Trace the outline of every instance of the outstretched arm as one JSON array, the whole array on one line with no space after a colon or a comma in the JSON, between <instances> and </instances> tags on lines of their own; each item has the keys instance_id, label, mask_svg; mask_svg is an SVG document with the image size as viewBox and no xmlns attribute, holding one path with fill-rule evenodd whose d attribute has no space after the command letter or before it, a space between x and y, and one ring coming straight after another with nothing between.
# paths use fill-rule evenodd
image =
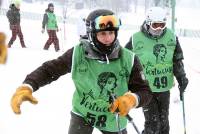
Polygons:
<instances>
[{"instance_id":1,"label":"outstretched arm","mask_svg":"<svg viewBox=\"0 0 200 134\"><path fill-rule=\"evenodd\" d=\"M33 91L35 91L40 87L45 86L43 85L49 84L53 81L57 80L59 77L67 73L71 72L72 59L73 49L74 48L71 48L61 56L56 59L48 61L42 64L42 66L38 67L38 68L28 75L24 81L24 83L31 85L33 89Z\"/></svg>"},{"instance_id":2,"label":"outstretched arm","mask_svg":"<svg viewBox=\"0 0 200 134\"><path fill-rule=\"evenodd\" d=\"M53 81L57 80L60 76L65 74L71 71L72 59L73 48L71 49L70 49L64 54L58 58L50 61L45 62L44 64L28 75L24 81L24 84L23 84L17 88L11 99L11 106L14 113L19 114L21 113L20 107L21 105L24 101L28 101L34 104L37 104L38 102L32 95L32 93L38 89L40 87L50 83Z\"/></svg>"}]
</instances>

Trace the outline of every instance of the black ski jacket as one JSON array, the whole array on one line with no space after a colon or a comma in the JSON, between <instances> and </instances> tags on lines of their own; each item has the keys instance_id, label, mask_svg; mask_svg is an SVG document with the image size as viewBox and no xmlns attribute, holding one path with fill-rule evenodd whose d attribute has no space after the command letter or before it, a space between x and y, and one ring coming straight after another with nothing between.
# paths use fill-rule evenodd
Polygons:
<instances>
[{"instance_id":1,"label":"black ski jacket","mask_svg":"<svg viewBox=\"0 0 200 134\"><path fill-rule=\"evenodd\" d=\"M12 4L8 7L11 8L7 11L6 15L11 26L12 25L16 25L20 24L20 10L16 8L14 4Z\"/></svg>"}]
</instances>

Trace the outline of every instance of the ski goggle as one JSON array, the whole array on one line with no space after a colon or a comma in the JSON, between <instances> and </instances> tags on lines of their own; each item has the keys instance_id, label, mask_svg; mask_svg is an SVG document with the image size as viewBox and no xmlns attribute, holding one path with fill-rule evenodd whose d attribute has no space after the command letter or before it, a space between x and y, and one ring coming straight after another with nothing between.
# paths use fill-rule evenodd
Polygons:
<instances>
[{"instance_id":1,"label":"ski goggle","mask_svg":"<svg viewBox=\"0 0 200 134\"><path fill-rule=\"evenodd\" d=\"M96 18L94 23L96 31L97 30L113 30L118 29L121 24L121 22L119 18L117 16L113 15L108 15L106 16L100 16Z\"/></svg>"},{"instance_id":2,"label":"ski goggle","mask_svg":"<svg viewBox=\"0 0 200 134\"><path fill-rule=\"evenodd\" d=\"M161 30L165 29L166 25L166 23L164 22L151 22L150 27L154 30L156 30L161 29Z\"/></svg>"}]
</instances>

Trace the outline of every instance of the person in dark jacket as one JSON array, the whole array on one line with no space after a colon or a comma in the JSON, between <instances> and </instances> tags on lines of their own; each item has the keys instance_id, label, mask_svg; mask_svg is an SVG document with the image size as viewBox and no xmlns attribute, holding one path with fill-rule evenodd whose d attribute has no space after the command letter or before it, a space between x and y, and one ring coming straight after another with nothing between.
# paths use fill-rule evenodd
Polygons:
<instances>
[{"instance_id":1,"label":"person in dark jacket","mask_svg":"<svg viewBox=\"0 0 200 134\"><path fill-rule=\"evenodd\" d=\"M143 110L145 118L145 126L143 134L169 134L169 122L168 118L169 112L170 94L170 90L174 84L174 75L178 81L181 99L185 90L187 86L188 82L184 68L183 59L183 52L180 45L178 38L171 30L166 27L166 13L164 9L159 7L153 7L148 10L146 15L146 19L142 25L140 31L133 34L130 40L125 47L133 51L138 56L143 67L145 76L148 81L150 86L153 93L153 97L150 103L142 108Z\"/></svg>"},{"instance_id":2,"label":"person in dark jacket","mask_svg":"<svg viewBox=\"0 0 200 134\"><path fill-rule=\"evenodd\" d=\"M118 134L119 130L123 134L127 134L126 125L127 127L127 118L125 117L132 108L136 108L147 105L150 101L152 96L147 82L144 78L141 65L137 56L126 48L121 47L117 38L119 27L121 25L120 20L112 11L103 9L98 9L91 12L88 16L86 20L87 33L89 38L87 39L81 39L79 44L72 48L56 59L43 63L41 66L31 73L27 75L22 85L18 87L11 100L11 106L15 114L21 114L20 106L23 101L29 101L35 104L38 102L31 94L36 91L41 87L51 83L56 80L61 76L68 73L72 73L72 78L76 88L73 97L70 125L68 134L92 134L94 127L100 130L104 134ZM120 115L116 120L116 114Z\"/></svg>"},{"instance_id":3,"label":"person in dark jacket","mask_svg":"<svg viewBox=\"0 0 200 134\"><path fill-rule=\"evenodd\" d=\"M48 50L51 44L53 43L54 45L55 51L59 51L60 49L59 45L59 41L57 37L56 32L58 32L58 27L57 23L56 16L54 13L54 6L51 2L50 4L49 2L48 7L45 11L45 13L43 17L42 26L42 33L44 33L45 29L46 26L47 32L49 37L46 43L45 44L44 48L42 49L47 50Z\"/></svg>"},{"instance_id":4,"label":"person in dark jacket","mask_svg":"<svg viewBox=\"0 0 200 134\"><path fill-rule=\"evenodd\" d=\"M10 28L12 32L12 36L8 44L9 49L13 43L16 39L17 35L19 37L22 48L26 48L24 41L23 34L21 30L20 19L21 18L20 15L20 3L16 1L16 2L11 4L9 7L10 8L7 12L6 15L8 19L10 26Z\"/></svg>"}]
</instances>

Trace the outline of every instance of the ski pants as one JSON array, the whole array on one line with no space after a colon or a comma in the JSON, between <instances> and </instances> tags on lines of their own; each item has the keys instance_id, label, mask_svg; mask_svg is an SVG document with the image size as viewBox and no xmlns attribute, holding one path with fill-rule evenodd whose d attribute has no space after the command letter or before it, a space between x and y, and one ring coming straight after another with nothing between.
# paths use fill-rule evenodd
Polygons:
<instances>
[{"instance_id":1,"label":"ski pants","mask_svg":"<svg viewBox=\"0 0 200 134\"><path fill-rule=\"evenodd\" d=\"M47 50L48 50L51 44L53 43L54 45L55 51L56 51L60 50L59 45L59 41L56 34L56 30L47 30L48 35L49 37L46 43L45 44L44 49Z\"/></svg>"},{"instance_id":2,"label":"ski pants","mask_svg":"<svg viewBox=\"0 0 200 134\"><path fill-rule=\"evenodd\" d=\"M168 118L169 112L170 94L170 92L168 91L164 92L156 93L153 93L153 97L151 101L148 105L143 107L143 111L145 119L145 124L144 129L142 133L143 134L169 134L169 122Z\"/></svg>"},{"instance_id":3,"label":"ski pants","mask_svg":"<svg viewBox=\"0 0 200 134\"><path fill-rule=\"evenodd\" d=\"M71 112L71 117L70 124L68 132L68 134L92 134L94 127L88 124L84 119L84 118ZM118 134L118 132L111 132L99 130L103 133L101 134ZM122 134L127 134L127 132L125 128L123 131L122 129Z\"/></svg>"},{"instance_id":4,"label":"ski pants","mask_svg":"<svg viewBox=\"0 0 200 134\"><path fill-rule=\"evenodd\" d=\"M18 24L16 25L10 25L10 28L12 32L12 36L8 44L8 47L12 47L11 46L16 39L17 35L19 37L21 45L23 48L26 47L24 41L23 35L21 30L21 26Z\"/></svg>"}]
</instances>

